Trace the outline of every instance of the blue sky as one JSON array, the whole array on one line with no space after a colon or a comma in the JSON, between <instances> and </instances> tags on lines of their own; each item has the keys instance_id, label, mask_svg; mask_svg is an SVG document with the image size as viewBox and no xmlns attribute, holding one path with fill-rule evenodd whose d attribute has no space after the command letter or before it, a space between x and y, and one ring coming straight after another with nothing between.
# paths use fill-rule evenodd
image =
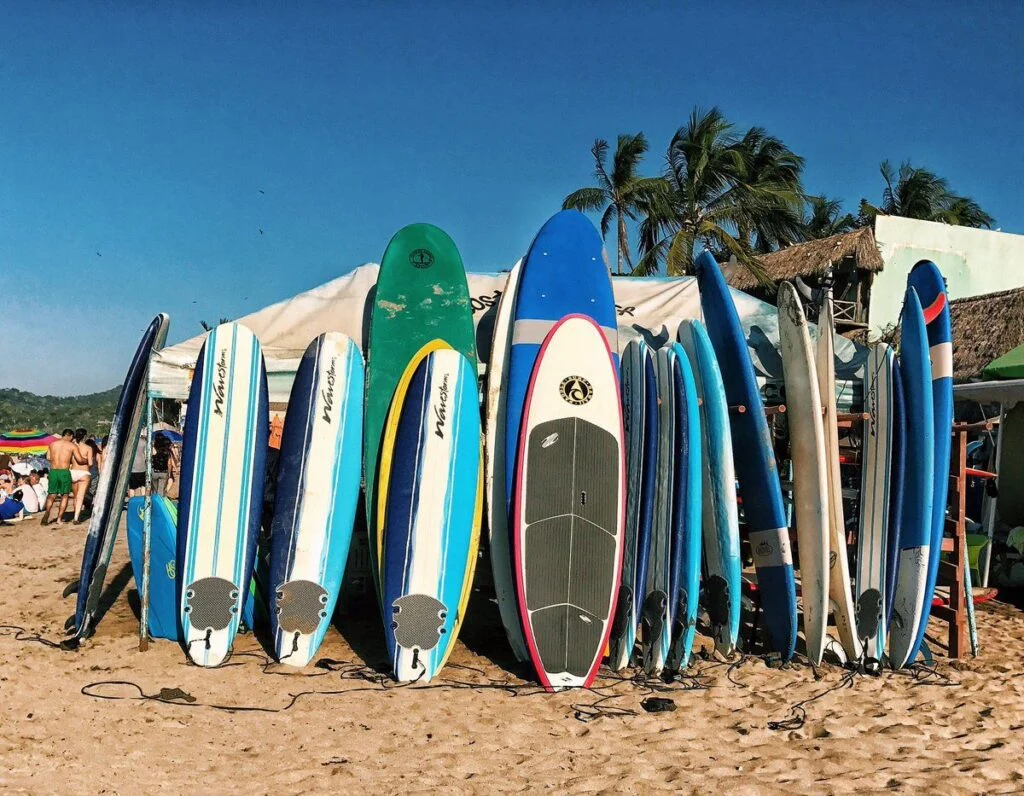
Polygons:
<instances>
[{"instance_id":1,"label":"blue sky","mask_svg":"<svg viewBox=\"0 0 1024 796\"><path fill-rule=\"evenodd\" d=\"M158 310L170 313L172 343L200 332L199 319L235 318L379 258L391 234L406 223L431 220L451 233L471 270L490 270L512 264L568 192L590 182L592 140L642 130L653 143L646 170L657 172L667 140L695 106L719 105L738 126L762 125L806 158L806 187L845 199L852 211L861 197L880 199L879 162L908 158L947 177L954 189L975 197L1005 231L1024 233L1024 163L1019 154L1024 112L1024 3L835 3L389 3L285 4L164 2L55 4L0 1L0 362L0 385L60 394L88 392L119 384L141 332Z\"/></svg>"}]
</instances>

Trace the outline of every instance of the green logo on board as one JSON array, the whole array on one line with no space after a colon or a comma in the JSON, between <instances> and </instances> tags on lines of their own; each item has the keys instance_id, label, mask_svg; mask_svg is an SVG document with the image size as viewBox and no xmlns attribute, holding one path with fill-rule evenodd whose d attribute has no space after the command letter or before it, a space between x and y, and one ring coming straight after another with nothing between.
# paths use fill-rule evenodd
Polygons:
<instances>
[{"instance_id":1,"label":"green logo on board","mask_svg":"<svg viewBox=\"0 0 1024 796\"><path fill-rule=\"evenodd\" d=\"M419 269L425 269L430 267L434 262L434 256L429 250L421 248L415 250L410 254L409 259L410 264Z\"/></svg>"}]
</instances>

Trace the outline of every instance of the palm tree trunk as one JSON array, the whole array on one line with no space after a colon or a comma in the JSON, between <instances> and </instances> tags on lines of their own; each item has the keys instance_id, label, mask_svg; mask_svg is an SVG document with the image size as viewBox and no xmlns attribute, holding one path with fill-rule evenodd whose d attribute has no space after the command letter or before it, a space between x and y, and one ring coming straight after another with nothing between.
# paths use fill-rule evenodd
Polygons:
<instances>
[{"instance_id":1,"label":"palm tree trunk","mask_svg":"<svg viewBox=\"0 0 1024 796\"><path fill-rule=\"evenodd\" d=\"M622 275L623 271L623 262L624 252L627 245L625 224L621 213L617 208L616 212L618 233L617 258L617 275Z\"/></svg>"}]
</instances>

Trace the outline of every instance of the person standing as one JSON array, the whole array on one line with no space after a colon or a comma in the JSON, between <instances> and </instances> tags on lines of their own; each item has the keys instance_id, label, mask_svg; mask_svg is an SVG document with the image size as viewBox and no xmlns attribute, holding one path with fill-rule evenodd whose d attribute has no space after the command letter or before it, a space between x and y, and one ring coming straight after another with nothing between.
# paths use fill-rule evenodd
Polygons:
<instances>
[{"instance_id":1,"label":"person standing","mask_svg":"<svg viewBox=\"0 0 1024 796\"><path fill-rule=\"evenodd\" d=\"M177 461L171 442L164 434L157 433L154 437L154 450L152 456L152 488L155 494L166 497L167 491L168 479L175 477Z\"/></svg>"},{"instance_id":2,"label":"person standing","mask_svg":"<svg viewBox=\"0 0 1024 796\"><path fill-rule=\"evenodd\" d=\"M92 475L92 469L95 464L95 454L92 448L86 444L87 430L79 427L74 433L75 452L72 458L70 470L74 500L74 517L73 524L78 525L82 522L81 516Z\"/></svg>"},{"instance_id":3,"label":"person standing","mask_svg":"<svg viewBox=\"0 0 1024 796\"><path fill-rule=\"evenodd\" d=\"M56 519L56 525L63 525L63 517L72 492L71 463L77 449L74 442L74 430L65 427L60 438L50 443L48 450L48 459L51 464L48 477L48 494L41 524L45 526L50 522L50 512L55 502L59 504Z\"/></svg>"}]
</instances>

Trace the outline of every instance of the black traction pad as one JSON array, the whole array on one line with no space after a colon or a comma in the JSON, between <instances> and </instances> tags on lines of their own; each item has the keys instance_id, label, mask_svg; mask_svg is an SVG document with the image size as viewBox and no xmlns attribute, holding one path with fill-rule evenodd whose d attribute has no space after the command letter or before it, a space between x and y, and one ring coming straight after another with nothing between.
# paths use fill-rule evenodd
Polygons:
<instances>
[{"instance_id":1,"label":"black traction pad","mask_svg":"<svg viewBox=\"0 0 1024 796\"><path fill-rule=\"evenodd\" d=\"M196 629L210 629L217 631L226 629L238 612L239 588L233 583L225 579L216 577L209 577L195 581L187 586L185 592L185 610L191 626Z\"/></svg>"},{"instance_id":2,"label":"black traction pad","mask_svg":"<svg viewBox=\"0 0 1024 796\"><path fill-rule=\"evenodd\" d=\"M329 593L319 584L306 580L292 580L282 584L276 591L278 624L281 630L289 635L296 633L307 635L313 634L327 617L326 608Z\"/></svg>"},{"instance_id":3,"label":"black traction pad","mask_svg":"<svg viewBox=\"0 0 1024 796\"><path fill-rule=\"evenodd\" d=\"M444 630L448 610L444 604L432 596L420 594L402 596L393 602L392 617L392 624L397 644L407 649L431 650L437 645Z\"/></svg>"}]
</instances>

